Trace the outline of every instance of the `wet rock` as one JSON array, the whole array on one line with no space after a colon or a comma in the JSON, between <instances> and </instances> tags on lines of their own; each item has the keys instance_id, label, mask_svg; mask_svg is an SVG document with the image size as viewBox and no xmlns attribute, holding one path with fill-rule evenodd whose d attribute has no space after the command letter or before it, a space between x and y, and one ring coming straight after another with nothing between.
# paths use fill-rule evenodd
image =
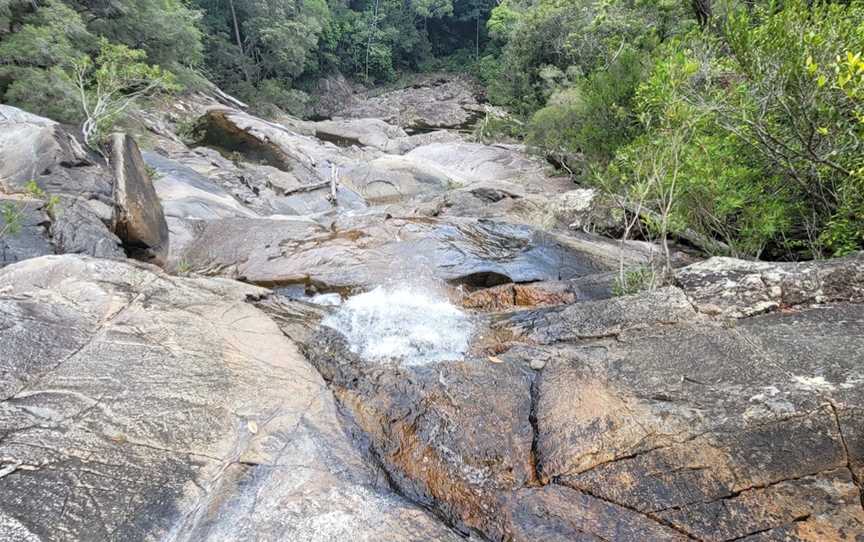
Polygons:
<instances>
[{"instance_id":1,"label":"wet rock","mask_svg":"<svg viewBox=\"0 0 864 542\"><path fill-rule=\"evenodd\" d=\"M527 227L491 221L386 218L375 214L342 217L331 224L320 224L309 219L279 220L225 219L206 223L200 235L191 243L180 257L196 272L240 278L258 284L314 283L333 288L377 285L389 280L425 275L459 284L475 286L492 286L509 282L526 282L572 278L611 268L615 264L573 247L566 247L555 238Z\"/></svg>"},{"instance_id":2,"label":"wet rock","mask_svg":"<svg viewBox=\"0 0 864 542\"><path fill-rule=\"evenodd\" d=\"M507 284L476 291L466 295L461 304L467 308L491 311L512 310L510 309L553 305L569 304L576 301L576 296L567 290L566 282L542 283L526 284Z\"/></svg>"},{"instance_id":3,"label":"wet rock","mask_svg":"<svg viewBox=\"0 0 864 542\"><path fill-rule=\"evenodd\" d=\"M609 298L613 297L612 289L616 275L613 271L588 275L568 280L535 282L528 284L507 284L469 292L462 300L462 305L468 308L493 311L523 310L527 308L569 304Z\"/></svg>"},{"instance_id":4,"label":"wet rock","mask_svg":"<svg viewBox=\"0 0 864 542\"><path fill-rule=\"evenodd\" d=\"M0 338L4 352L0 380L0 536L18 540L71 540L121 538L125 540L328 540L341 539L410 541L462 539L428 513L392 492L349 439L353 430L341 417L320 376L265 314L244 301L247 296L262 296L263 290L227 280L170 278L149 265L67 256L51 256L22 262L0 270Z\"/></svg>"},{"instance_id":5,"label":"wet rock","mask_svg":"<svg viewBox=\"0 0 864 542\"><path fill-rule=\"evenodd\" d=\"M343 339L332 330L325 328L310 332L300 329L292 305L270 301L265 308L282 326L288 336L305 336L305 350L341 403L368 437L370 447L400 492L440 513L467 532L481 531L495 540L507 536L503 512L507 496L511 490L533 483L531 408L531 373L513 364L492 364L482 359L471 359L460 362L408 366L385 362L371 363L350 352Z\"/></svg>"},{"instance_id":6,"label":"wet rock","mask_svg":"<svg viewBox=\"0 0 864 542\"><path fill-rule=\"evenodd\" d=\"M512 540L516 542L528 542L540 540L551 542L585 542L601 540L614 540L618 542L663 541L684 541L690 538L650 518L636 512L560 485L553 484L540 488L529 488L518 491L512 496L507 511L507 517L513 531Z\"/></svg>"},{"instance_id":7,"label":"wet rock","mask_svg":"<svg viewBox=\"0 0 864 542\"><path fill-rule=\"evenodd\" d=\"M436 75L432 74L418 79L412 86L387 92L376 96L367 96L362 100L358 100L339 110L336 115L341 117L356 118L377 118L414 132L441 129L460 129L467 128L483 115L484 110L479 101L480 90L475 81L463 76Z\"/></svg>"},{"instance_id":8,"label":"wet rock","mask_svg":"<svg viewBox=\"0 0 864 542\"><path fill-rule=\"evenodd\" d=\"M846 300L857 301L864 300L864 253L847 257L822 261L794 263L774 263L747 261L730 258L715 257L679 270L676 279L697 308L703 313L731 317L748 316L790 306Z\"/></svg>"},{"instance_id":9,"label":"wet rock","mask_svg":"<svg viewBox=\"0 0 864 542\"><path fill-rule=\"evenodd\" d=\"M121 133L111 135L110 144L111 165L115 179L114 191L115 211L113 229L133 256L161 265L167 261L169 254L169 232L162 206L137 145L132 137Z\"/></svg>"}]
</instances>

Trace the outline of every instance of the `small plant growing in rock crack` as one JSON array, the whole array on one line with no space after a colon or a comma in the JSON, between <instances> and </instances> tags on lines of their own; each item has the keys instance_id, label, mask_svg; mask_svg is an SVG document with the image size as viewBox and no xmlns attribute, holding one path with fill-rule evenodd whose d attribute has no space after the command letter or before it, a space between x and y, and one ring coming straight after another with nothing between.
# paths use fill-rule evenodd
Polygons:
<instances>
[{"instance_id":1,"label":"small plant growing in rock crack","mask_svg":"<svg viewBox=\"0 0 864 542\"><path fill-rule=\"evenodd\" d=\"M616 277L613 283L612 290L613 295L617 297L636 294L642 291L656 289L659 285L658 274L655 270L648 266L641 266L629 269Z\"/></svg>"},{"instance_id":2,"label":"small plant growing in rock crack","mask_svg":"<svg viewBox=\"0 0 864 542\"><path fill-rule=\"evenodd\" d=\"M184 259L180 261L177 265L177 273L184 276L191 274L191 266L188 261Z\"/></svg>"},{"instance_id":3,"label":"small plant growing in rock crack","mask_svg":"<svg viewBox=\"0 0 864 542\"><path fill-rule=\"evenodd\" d=\"M196 143L200 140L202 136L200 123L198 118L192 116L177 121L175 128L175 132L180 139L189 146Z\"/></svg>"},{"instance_id":4,"label":"small plant growing in rock crack","mask_svg":"<svg viewBox=\"0 0 864 542\"><path fill-rule=\"evenodd\" d=\"M18 202L6 202L0 206L0 239L4 238L8 235L15 235L19 233L23 226L23 221L27 214L31 209L38 208L38 203L42 202L42 207L49 215L54 213L56 206L59 201L58 196L50 196L42 189L37 184L33 179L25 185L27 198L29 199Z\"/></svg>"},{"instance_id":5,"label":"small plant growing in rock crack","mask_svg":"<svg viewBox=\"0 0 864 542\"><path fill-rule=\"evenodd\" d=\"M79 94L80 105L84 113L85 119L82 130L86 144L93 149L99 151L100 145L106 136L134 103L140 99L163 92L173 92L180 89L173 74L156 65L151 65L146 62L147 55L145 51L131 48L121 44L114 44L103 38L99 42L99 51L95 58L85 55L73 62L70 76Z\"/></svg>"},{"instance_id":6,"label":"small plant growing in rock crack","mask_svg":"<svg viewBox=\"0 0 864 542\"><path fill-rule=\"evenodd\" d=\"M154 168L148 165L145 165L145 170L147 174L151 181L157 180L157 179L161 178L161 174Z\"/></svg>"}]
</instances>

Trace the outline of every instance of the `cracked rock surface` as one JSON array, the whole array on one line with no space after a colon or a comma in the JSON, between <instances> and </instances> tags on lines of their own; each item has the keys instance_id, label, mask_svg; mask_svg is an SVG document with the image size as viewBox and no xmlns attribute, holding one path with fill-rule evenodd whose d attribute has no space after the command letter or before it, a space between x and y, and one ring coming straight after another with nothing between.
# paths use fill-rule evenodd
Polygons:
<instances>
[{"instance_id":1,"label":"cracked rock surface","mask_svg":"<svg viewBox=\"0 0 864 542\"><path fill-rule=\"evenodd\" d=\"M3 347L0 376L0 540L367 540L459 540L459 536L429 513L392 492L381 475L358 451L321 376L265 314L244 301L247 296L259 296L263 290L222 279L177 279L146 265L70 256L52 256L14 264L0 271L0 331Z\"/></svg>"},{"instance_id":2,"label":"cracked rock surface","mask_svg":"<svg viewBox=\"0 0 864 542\"><path fill-rule=\"evenodd\" d=\"M613 296L619 261L640 266L658 248L643 242L621 244L594 234L610 217L597 194L554 176L519 147L471 143L452 131L425 131L444 126L459 127L475 113L476 95L434 77L418 86L346 102L351 118L326 121L264 120L193 94L144 115L148 144L140 160L131 138L118 141L132 150L130 180L152 178L152 188L126 193L128 228L116 228L117 180L56 123L0 105L0 201L22 201L31 165L41 186L60 196L58 215L36 202L28 209L19 234L0 251L0 377L0 541L189 541L359 542L784 541L864 541L864 253L830 261L779 264L715 258L677 269L672 285L630 296ZM123 257L137 247L181 277ZM408 360L412 348L447 346L447 355ZM199 118L196 147L174 133ZM362 332L364 349L329 325ZM670 254L676 267L692 262L682 250ZM389 291L405 284L426 289ZM84 255L39 256L54 251Z\"/></svg>"},{"instance_id":3,"label":"cracked rock surface","mask_svg":"<svg viewBox=\"0 0 864 542\"><path fill-rule=\"evenodd\" d=\"M397 363L369 363L350 353L339 334L299 324L295 303L269 301L261 305L305 350L338 399L369 438L369 447L399 491L437 511L460 529L493 540L708 540L860 540L864 534L861 482L864 463L864 334L864 305L854 303L798 304L781 311L731 321L699 312L709 280L692 289L672 287L632 296L505 312L489 317L472 354L463 361L429 366L401 366ZM813 264L815 274L839 273L839 263ZM843 261L844 273L859 266L860 256ZM814 293L801 288L799 300L813 300ZM500 342L489 357L490 340ZM751 297L743 296L737 302L745 306ZM855 282L842 286L854 292Z\"/></svg>"}]
</instances>

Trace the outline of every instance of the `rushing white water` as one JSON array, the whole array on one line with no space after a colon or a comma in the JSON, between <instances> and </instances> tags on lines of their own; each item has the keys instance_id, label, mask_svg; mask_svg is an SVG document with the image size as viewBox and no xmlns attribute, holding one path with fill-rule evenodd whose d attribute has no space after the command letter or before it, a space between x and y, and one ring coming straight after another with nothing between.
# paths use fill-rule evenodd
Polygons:
<instances>
[{"instance_id":1,"label":"rushing white water","mask_svg":"<svg viewBox=\"0 0 864 542\"><path fill-rule=\"evenodd\" d=\"M346 337L351 351L369 360L399 359L403 364L414 365L461 359L467 352L472 331L472 322L468 315L454 305L442 294L411 287L382 287L351 297L333 314L324 319L323 324L340 332Z\"/></svg>"}]
</instances>

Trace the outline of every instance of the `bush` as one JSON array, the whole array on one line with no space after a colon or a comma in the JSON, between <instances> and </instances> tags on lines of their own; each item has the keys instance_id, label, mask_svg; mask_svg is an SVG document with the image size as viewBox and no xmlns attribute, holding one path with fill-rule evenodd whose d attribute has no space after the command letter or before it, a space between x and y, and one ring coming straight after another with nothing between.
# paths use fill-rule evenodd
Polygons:
<instances>
[{"instance_id":1,"label":"bush","mask_svg":"<svg viewBox=\"0 0 864 542\"><path fill-rule=\"evenodd\" d=\"M554 155L568 155L581 154L587 162L602 166L611 160L617 148L631 140L639 126L632 112L632 100L643 73L643 63L640 53L626 47L617 55L608 68L596 71L577 81L575 85L554 95L547 106L533 115L528 127L528 142Z\"/></svg>"},{"instance_id":2,"label":"bush","mask_svg":"<svg viewBox=\"0 0 864 542\"><path fill-rule=\"evenodd\" d=\"M73 82L64 70L57 66L47 69L21 68L14 71L13 81L6 90L3 98L5 102L34 113L68 124L77 124L83 120L83 113L81 109L78 92Z\"/></svg>"}]
</instances>

